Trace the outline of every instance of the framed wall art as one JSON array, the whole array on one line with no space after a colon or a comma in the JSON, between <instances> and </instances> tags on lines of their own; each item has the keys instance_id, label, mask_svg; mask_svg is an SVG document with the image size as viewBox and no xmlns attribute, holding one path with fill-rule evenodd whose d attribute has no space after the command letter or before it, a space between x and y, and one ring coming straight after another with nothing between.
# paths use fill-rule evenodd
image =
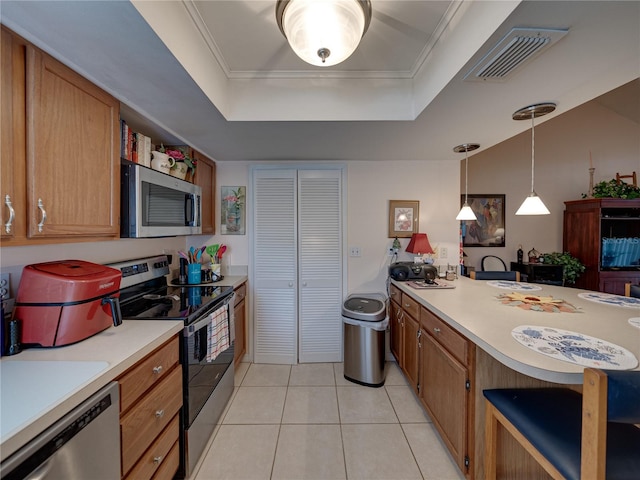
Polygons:
<instances>
[{"instance_id":1,"label":"framed wall art","mask_svg":"<svg viewBox=\"0 0 640 480\"><path fill-rule=\"evenodd\" d=\"M238 235L245 235L246 212L245 208L246 186L221 186L221 234Z\"/></svg>"},{"instance_id":2,"label":"framed wall art","mask_svg":"<svg viewBox=\"0 0 640 480\"><path fill-rule=\"evenodd\" d=\"M418 233L419 221L419 201L401 200L390 200L389 205L389 229L388 234L389 238L400 237L411 237L413 233Z\"/></svg>"},{"instance_id":3,"label":"framed wall art","mask_svg":"<svg viewBox=\"0 0 640 480\"><path fill-rule=\"evenodd\" d=\"M477 217L477 220L463 221L463 247L505 247L505 194L468 194L468 201L469 205ZM461 195L461 207L464 202L464 195Z\"/></svg>"}]
</instances>

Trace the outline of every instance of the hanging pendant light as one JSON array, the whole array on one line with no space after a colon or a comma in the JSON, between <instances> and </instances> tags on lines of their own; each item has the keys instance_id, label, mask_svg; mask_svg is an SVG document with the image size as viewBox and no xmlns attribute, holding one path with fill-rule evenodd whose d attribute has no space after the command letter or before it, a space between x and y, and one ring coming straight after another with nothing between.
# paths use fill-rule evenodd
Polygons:
<instances>
[{"instance_id":1,"label":"hanging pendant light","mask_svg":"<svg viewBox=\"0 0 640 480\"><path fill-rule=\"evenodd\" d=\"M456 220L462 221L467 220L478 220L475 214L471 208L468 203L468 151L473 151L479 148L481 145L474 143L466 143L454 147L453 151L457 153L465 152L465 200L463 206L460 211L456 218Z\"/></svg>"},{"instance_id":2,"label":"hanging pendant light","mask_svg":"<svg viewBox=\"0 0 640 480\"><path fill-rule=\"evenodd\" d=\"M347 59L355 50L370 24L372 13L370 0L278 0L276 4L276 20L281 31L289 43L294 52L304 61L316 66L333 66Z\"/></svg>"},{"instance_id":3,"label":"hanging pendant light","mask_svg":"<svg viewBox=\"0 0 640 480\"><path fill-rule=\"evenodd\" d=\"M550 213L539 196L535 193L534 186L535 139L534 124L534 118L545 115L554 111L557 105L553 103L541 103L528 106L518 110L511 116L515 120L526 120L531 119L531 192L516 212L516 215L545 215Z\"/></svg>"}]
</instances>

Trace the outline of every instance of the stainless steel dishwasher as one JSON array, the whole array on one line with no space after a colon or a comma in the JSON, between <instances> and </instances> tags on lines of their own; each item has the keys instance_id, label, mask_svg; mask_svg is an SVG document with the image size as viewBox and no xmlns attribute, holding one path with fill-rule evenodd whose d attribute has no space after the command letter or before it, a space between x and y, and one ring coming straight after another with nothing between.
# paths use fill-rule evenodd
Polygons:
<instances>
[{"instance_id":1,"label":"stainless steel dishwasher","mask_svg":"<svg viewBox=\"0 0 640 480\"><path fill-rule=\"evenodd\" d=\"M1 480L52 479L67 479L120 480L119 394L117 382L112 382L83 402L3 462L0 466Z\"/></svg>"}]
</instances>

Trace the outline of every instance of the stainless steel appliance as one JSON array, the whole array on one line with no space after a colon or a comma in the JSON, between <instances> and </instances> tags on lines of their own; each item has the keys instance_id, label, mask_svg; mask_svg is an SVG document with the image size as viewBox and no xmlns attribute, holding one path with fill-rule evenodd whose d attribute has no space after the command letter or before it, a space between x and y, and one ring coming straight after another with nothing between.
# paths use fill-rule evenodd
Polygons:
<instances>
[{"instance_id":1,"label":"stainless steel appliance","mask_svg":"<svg viewBox=\"0 0 640 480\"><path fill-rule=\"evenodd\" d=\"M234 355L233 288L217 286L213 283L197 285L173 286L168 285L166 276L170 273L167 255L161 255L109 265L122 271L120 301L123 319L148 320L168 319L183 320L185 325L181 335L180 359L183 371L183 382L184 400L181 415L181 436L180 441L181 461L178 476L189 477L221 416L222 412L233 392L234 374L233 359ZM222 352L215 352L217 345L213 345L211 328L221 327L223 335L217 335L217 341L221 340L226 330L228 337L228 348L221 347Z\"/></svg>"},{"instance_id":2,"label":"stainless steel appliance","mask_svg":"<svg viewBox=\"0 0 640 480\"><path fill-rule=\"evenodd\" d=\"M201 187L177 178L128 161L123 160L121 170L121 237L135 238L142 237L157 237L202 234L201 220Z\"/></svg>"},{"instance_id":3,"label":"stainless steel appliance","mask_svg":"<svg viewBox=\"0 0 640 480\"><path fill-rule=\"evenodd\" d=\"M73 479L120 480L119 390L117 382L112 382L85 401L3 462L0 468L2 480L36 479L41 480Z\"/></svg>"},{"instance_id":4,"label":"stainless steel appliance","mask_svg":"<svg viewBox=\"0 0 640 480\"><path fill-rule=\"evenodd\" d=\"M22 322L21 343L27 346L56 347L79 342L114 325L118 326L122 323L118 301L121 275L120 271L106 266L80 260L64 260L28 265L24 267L16 298L13 318Z\"/></svg>"}]
</instances>

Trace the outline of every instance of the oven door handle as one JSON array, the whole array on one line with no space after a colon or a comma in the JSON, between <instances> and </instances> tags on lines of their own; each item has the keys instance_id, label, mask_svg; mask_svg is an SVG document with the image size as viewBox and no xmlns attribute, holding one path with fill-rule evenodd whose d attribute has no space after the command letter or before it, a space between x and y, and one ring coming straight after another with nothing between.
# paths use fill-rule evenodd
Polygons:
<instances>
[{"instance_id":1,"label":"oven door handle","mask_svg":"<svg viewBox=\"0 0 640 480\"><path fill-rule=\"evenodd\" d=\"M184 326L184 336L189 337L195 334L199 330L203 327L207 325L211 322L210 314L216 311L220 308L229 304L235 296L235 292L233 292L224 299L223 303L213 310L208 314L200 320L190 325ZM228 321L230 324L230 319L228 315Z\"/></svg>"}]
</instances>

